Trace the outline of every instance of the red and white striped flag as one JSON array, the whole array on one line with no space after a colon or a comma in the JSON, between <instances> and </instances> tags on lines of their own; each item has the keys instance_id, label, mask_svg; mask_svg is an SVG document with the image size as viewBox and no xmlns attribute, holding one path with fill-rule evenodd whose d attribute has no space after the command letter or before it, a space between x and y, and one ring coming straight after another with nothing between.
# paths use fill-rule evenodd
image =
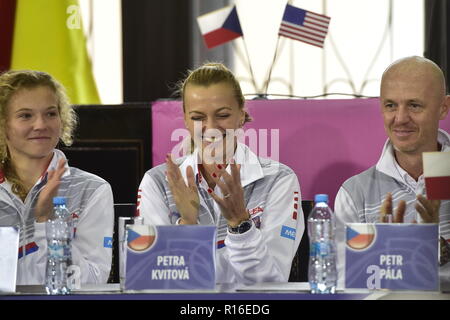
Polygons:
<instances>
[{"instance_id":1,"label":"red and white striped flag","mask_svg":"<svg viewBox=\"0 0 450 320\"><path fill-rule=\"evenodd\" d=\"M428 199L435 199L446 200L450 199L450 152L423 152L423 159L424 173L426 192Z\"/></svg>"},{"instance_id":2,"label":"red and white striped flag","mask_svg":"<svg viewBox=\"0 0 450 320\"><path fill-rule=\"evenodd\" d=\"M323 48L324 43L330 21L330 17L305 10L287 4L284 13L278 35L307 43L308 44Z\"/></svg>"}]
</instances>

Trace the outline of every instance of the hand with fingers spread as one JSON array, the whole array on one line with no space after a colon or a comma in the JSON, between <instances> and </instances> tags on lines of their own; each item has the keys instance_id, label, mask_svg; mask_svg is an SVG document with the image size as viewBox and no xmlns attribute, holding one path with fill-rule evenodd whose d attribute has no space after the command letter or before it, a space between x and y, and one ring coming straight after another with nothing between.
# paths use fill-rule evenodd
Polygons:
<instances>
[{"instance_id":1,"label":"hand with fingers spread","mask_svg":"<svg viewBox=\"0 0 450 320\"><path fill-rule=\"evenodd\" d=\"M423 195L417 195L417 200L415 207L417 211L420 215L424 223L439 223L439 216L440 200L430 200L426 199ZM406 209L406 202L403 200L400 201L394 215L392 212L392 194L388 193L386 198L383 202L381 209L380 216L380 222L391 222L400 223L404 222L404 216ZM415 219L413 222L416 223Z\"/></svg>"},{"instance_id":2,"label":"hand with fingers spread","mask_svg":"<svg viewBox=\"0 0 450 320\"><path fill-rule=\"evenodd\" d=\"M398 207L397 208L395 212L395 214L393 214L392 200L392 194L388 193L385 200L383 202L381 207L380 216L380 222L389 223L393 222L395 223L399 223L403 222L405 212L406 208L406 202L403 200L399 201Z\"/></svg>"},{"instance_id":3,"label":"hand with fingers spread","mask_svg":"<svg viewBox=\"0 0 450 320\"><path fill-rule=\"evenodd\" d=\"M170 154L166 155L167 172L167 176L169 187L171 191L177 208L181 216L180 224L197 224L197 221L200 201L194 175L193 168L190 166L187 167L186 172L188 182L187 186L179 168L172 160Z\"/></svg>"},{"instance_id":4,"label":"hand with fingers spread","mask_svg":"<svg viewBox=\"0 0 450 320\"><path fill-rule=\"evenodd\" d=\"M47 176L47 182L39 194L37 202L35 207L34 214L37 222L42 222L46 221L50 218L52 218L53 199L57 194L61 179L62 176L66 170L66 160L62 159L58 162L56 169L48 171Z\"/></svg>"},{"instance_id":5,"label":"hand with fingers spread","mask_svg":"<svg viewBox=\"0 0 450 320\"><path fill-rule=\"evenodd\" d=\"M241 184L240 171L240 165L233 163L230 164L231 172L231 176L227 171L223 170L221 175L213 174L213 179L219 187L223 195L223 198L220 197L211 190L208 190L212 197L219 205L223 215L227 221L229 226L235 227L243 221L248 220L250 217L248 211L246 210L244 198L244 192Z\"/></svg>"},{"instance_id":6,"label":"hand with fingers spread","mask_svg":"<svg viewBox=\"0 0 450 320\"><path fill-rule=\"evenodd\" d=\"M415 207L417 211L420 215L424 223L439 223L439 216L440 200L428 200L425 196L421 195L417 195L417 200Z\"/></svg>"}]
</instances>

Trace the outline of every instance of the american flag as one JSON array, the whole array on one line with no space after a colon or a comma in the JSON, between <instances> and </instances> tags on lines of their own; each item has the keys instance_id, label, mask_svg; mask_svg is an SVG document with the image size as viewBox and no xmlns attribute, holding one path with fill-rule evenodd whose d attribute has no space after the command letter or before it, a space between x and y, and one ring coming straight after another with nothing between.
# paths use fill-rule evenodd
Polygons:
<instances>
[{"instance_id":1,"label":"american flag","mask_svg":"<svg viewBox=\"0 0 450 320\"><path fill-rule=\"evenodd\" d=\"M323 48L324 41L327 33L330 20L330 17L305 10L287 4L284 13L279 31L279 35L303 42Z\"/></svg>"}]
</instances>

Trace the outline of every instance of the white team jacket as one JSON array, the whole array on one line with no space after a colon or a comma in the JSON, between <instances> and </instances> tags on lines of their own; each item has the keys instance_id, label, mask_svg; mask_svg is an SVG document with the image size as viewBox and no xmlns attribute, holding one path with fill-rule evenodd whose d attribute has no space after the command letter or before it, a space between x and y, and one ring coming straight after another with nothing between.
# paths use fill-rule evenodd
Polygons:
<instances>
[{"instance_id":1,"label":"white team jacket","mask_svg":"<svg viewBox=\"0 0 450 320\"><path fill-rule=\"evenodd\" d=\"M388 139L385 144L380 158L376 165L361 173L348 179L340 188L335 199L335 212L336 216L338 259L338 286L343 288L345 276L345 224L353 222L360 223L379 223L380 210L387 193L391 192L393 196L393 207L395 208L400 200L406 201L405 222L421 221L420 215L415 211L416 194L425 194L425 184L423 175L416 181L404 170L399 166L395 159L392 143ZM442 200L440 208L440 218L439 229L440 235L450 243L450 201ZM440 129L438 135L438 141L441 145L441 152L450 152L450 134ZM450 282L450 262L439 268L441 281Z\"/></svg>"},{"instance_id":2,"label":"white team jacket","mask_svg":"<svg viewBox=\"0 0 450 320\"><path fill-rule=\"evenodd\" d=\"M70 167L66 164L67 169L62 178L57 196L66 197L68 211L77 218L75 236L72 242L72 257L73 263L81 268L81 283L106 283L110 272L112 259L112 240L114 212L112 191L109 183L99 177L76 168ZM20 226L20 243L18 263L17 285L23 285L44 284L47 255L47 248L45 223L37 223L34 218L33 210L40 191L48 181L46 172L30 191L24 203L12 192L10 184L0 177L0 225L7 226ZM59 160L66 157L61 151L55 149L53 157L47 170L55 169Z\"/></svg>"},{"instance_id":3,"label":"white team jacket","mask_svg":"<svg viewBox=\"0 0 450 320\"><path fill-rule=\"evenodd\" d=\"M200 204L198 222L203 225L217 225L216 276L216 283L223 283L287 282L293 259L305 229L302 209L300 188L296 174L288 167L280 163L267 159L257 157L246 145L239 143L234 158L237 164L241 164L240 174L246 204L254 223L251 229L243 234L232 234L228 233L226 221L221 214L218 206L207 191L208 186L198 170L198 150L187 156L177 161L186 183L186 167L193 167L200 198ZM166 165L162 164L153 168L146 172L140 185L138 195L138 212L143 217L146 224L161 225L175 224L180 216L172 197L165 175ZM217 185L213 192L221 196L220 189ZM226 170L230 173L229 165Z\"/></svg>"}]
</instances>

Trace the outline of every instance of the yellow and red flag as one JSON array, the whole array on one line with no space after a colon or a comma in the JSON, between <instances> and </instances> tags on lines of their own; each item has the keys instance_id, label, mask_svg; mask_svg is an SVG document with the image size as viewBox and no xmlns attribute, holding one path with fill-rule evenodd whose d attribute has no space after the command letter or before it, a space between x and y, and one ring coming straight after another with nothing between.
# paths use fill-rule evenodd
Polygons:
<instances>
[{"instance_id":1,"label":"yellow and red flag","mask_svg":"<svg viewBox=\"0 0 450 320\"><path fill-rule=\"evenodd\" d=\"M64 85L73 104L99 104L100 100L93 75L91 62L86 47L86 41L81 22L81 13L77 0L0 0L0 13L3 6L9 9L5 14L13 12L13 24L9 23L9 30L13 32L10 42L10 63L6 61L7 57L6 53L1 56L0 69L30 69L48 72ZM8 36L0 36L0 47L3 47L2 38L4 43L8 43ZM10 15L6 21L11 21Z\"/></svg>"}]
</instances>

